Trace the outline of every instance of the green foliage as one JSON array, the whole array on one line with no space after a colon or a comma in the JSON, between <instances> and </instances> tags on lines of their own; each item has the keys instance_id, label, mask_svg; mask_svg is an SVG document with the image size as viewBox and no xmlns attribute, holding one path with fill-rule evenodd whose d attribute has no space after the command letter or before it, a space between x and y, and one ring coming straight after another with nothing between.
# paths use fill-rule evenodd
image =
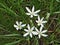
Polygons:
<instances>
[{"instance_id":1,"label":"green foliage","mask_svg":"<svg viewBox=\"0 0 60 45\"><path fill-rule=\"evenodd\" d=\"M60 2L58 2L55 0L0 0L0 45L43 45L41 44L46 45L60 45ZM47 32L48 36L47 38L35 39L35 37L30 39L28 36L28 39L23 37L22 34L24 33L22 29L22 33L20 30L18 32L13 26L17 20L19 21L23 21L21 22L28 24L29 23L30 25L30 18L27 17L30 17L25 14L26 10L25 7L28 6L30 8L34 5L37 11L39 9L42 11L38 14L42 17L45 17L46 19L47 13L48 11L50 14L50 15L47 21L49 22L45 25L45 27L44 28L48 30L48 34ZM33 20L37 18L35 16L32 20L35 21ZM42 43L43 44L40 43L41 41Z\"/></svg>"}]
</instances>

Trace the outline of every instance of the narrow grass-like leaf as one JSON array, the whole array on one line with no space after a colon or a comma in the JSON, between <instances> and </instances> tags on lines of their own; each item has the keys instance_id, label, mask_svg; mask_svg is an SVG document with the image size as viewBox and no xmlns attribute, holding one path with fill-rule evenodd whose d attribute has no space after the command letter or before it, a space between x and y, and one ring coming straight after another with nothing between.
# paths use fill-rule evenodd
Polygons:
<instances>
[{"instance_id":1,"label":"narrow grass-like leaf","mask_svg":"<svg viewBox=\"0 0 60 45\"><path fill-rule=\"evenodd\" d=\"M0 35L0 37L6 37L17 36L21 36L18 34L8 34L6 35Z\"/></svg>"},{"instance_id":2,"label":"narrow grass-like leaf","mask_svg":"<svg viewBox=\"0 0 60 45\"><path fill-rule=\"evenodd\" d=\"M51 0L50 5L50 14L54 13L53 12L53 1L55 0Z\"/></svg>"},{"instance_id":3,"label":"narrow grass-like leaf","mask_svg":"<svg viewBox=\"0 0 60 45\"><path fill-rule=\"evenodd\" d=\"M60 12L60 11L56 11L58 12L54 12L54 14L59 14Z\"/></svg>"},{"instance_id":4,"label":"narrow grass-like leaf","mask_svg":"<svg viewBox=\"0 0 60 45\"><path fill-rule=\"evenodd\" d=\"M14 14L16 16L18 16L14 11L7 7L1 3L0 4L1 6L6 9L7 12L10 12L11 15L11 13Z\"/></svg>"},{"instance_id":5,"label":"narrow grass-like leaf","mask_svg":"<svg viewBox=\"0 0 60 45\"><path fill-rule=\"evenodd\" d=\"M14 42L13 42L5 44L6 45L13 45L17 43L18 43L24 39L19 40Z\"/></svg>"}]
</instances>

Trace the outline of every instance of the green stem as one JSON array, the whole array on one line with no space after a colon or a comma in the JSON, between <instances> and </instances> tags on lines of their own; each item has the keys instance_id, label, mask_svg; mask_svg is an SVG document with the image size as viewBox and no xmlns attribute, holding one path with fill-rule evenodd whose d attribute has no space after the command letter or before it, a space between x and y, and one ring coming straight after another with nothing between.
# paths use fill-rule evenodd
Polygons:
<instances>
[{"instance_id":1,"label":"green stem","mask_svg":"<svg viewBox=\"0 0 60 45\"><path fill-rule=\"evenodd\" d=\"M34 39L34 45L39 45L38 38L36 36Z\"/></svg>"},{"instance_id":2,"label":"green stem","mask_svg":"<svg viewBox=\"0 0 60 45\"><path fill-rule=\"evenodd\" d=\"M30 20L31 26L34 26L33 22L34 21Z\"/></svg>"},{"instance_id":3,"label":"green stem","mask_svg":"<svg viewBox=\"0 0 60 45\"><path fill-rule=\"evenodd\" d=\"M28 45L30 45L30 38L28 36L27 42L28 40Z\"/></svg>"}]
</instances>

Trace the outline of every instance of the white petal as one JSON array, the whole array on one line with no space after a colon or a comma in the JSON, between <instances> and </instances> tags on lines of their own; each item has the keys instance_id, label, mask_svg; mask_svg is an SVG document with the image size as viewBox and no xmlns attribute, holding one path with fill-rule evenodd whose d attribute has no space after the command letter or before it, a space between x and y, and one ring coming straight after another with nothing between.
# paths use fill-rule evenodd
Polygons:
<instances>
[{"instance_id":1,"label":"white petal","mask_svg":"<svg viewBox=\"0 0 60 45\"><path fill-rule=\"evenodd\" d=\"M30 29L30 25L28 23L27 27L29 31Z\"/></svg>"},{"instance_id":2,"label":"white petal","mask_svg":"<svg viewBox=\"0 0 60 45\"><path fill-rule=\"evenodd\" d=\"M16 21L16 24L19 25L18 21Z\"/></svg>"},{"instance_id":3,"label":"white petal","mask_svg":"<svg viewBox=\"0 0 60 45\"><path fill-rule=\"evenodd\" d=\"M41 34L42 36L47 37L49 35L43 34Z\"/></svg>"},{"instance_id":4,"label":"white petal","mask_svg":"<svg viewBox=\"0 0 60 45\"><path fill-rule=\"evenodd\" d=\"M41 10L37 10L37 11L34 12L36 13L41 12L39 11Z\"/></svg>"},{"instance_id":5,"label":"white petal","mask_svg":"<svg viewBox=\"0 0 60 45\"><path fill-rule=\"evenodd\" d=\"M41 23L41 27L44 27L43 23L42 25Z\"/></svg>"},{"instance_id":6,"label":"white petal","mask_svg":"<svg viewBox=\"0 0 60 45\"><path fill-rule=\"evenodd\" d=\"M44 17L43 18L42 16L41 21L43 21Z\"/></svg>"},{"instance_id":7,"label":"white petal","mask_svg":"<svg viewBox=\"0 0 60 45\"><path fill-rule=\"evenodd\" d=\"M23 35L24 37L28 35L30 33L26 33Z\"/></svg>"},{"instance_id":8,"label":"white petal","mask_svg":"<svg viewBox=\"0 0 60 45\"><path fill-rule=\"evenodd\" d=\"M34 12L34 5L32 8L32 12Z\"/></svg>"},{"instance_id":9,"label":"white petal","mask_svg":"<svg viewBox=\"0 0 60 45\"><path fill-rule=\"evenodd\" d=\"M42 31L43 27L41 25L40 29L40 33Z\"/></svg>"},{"instance_id":10,"label":"white petal","mask_svg":"<svg viewBox=\"0 0 60 45\"><path fill-rule=\"evenodd\" d=\"M39 36L40 39L41 37L41 35L37 35Z\"/></svg>"},{"instance_id":11,"label":"white petal","mask_svg":"<svg viewBox=\"0 0 60 45\"><path fill-rule=\"evenodd\" d=\"M35 27L34 26L30 29L33 30L34 30Z\"/></svg>"},{"instance_id":12,"label":"white petal","mask_svg":"<svg viewBox=\"0 0 60 45\"><path fill-rule=\"evenodd\" d=\"M32 15L29 17L32 18L34 16Z\"/></svg>"},{"instance_id":13,"label":"white petal","mask_svg":"<svg viewBox=\"0 0 60 45\"><path fill-rule=\"evenodd\" d=\"M16 28L17 31L19 28Z\"/></svg>"},{"instance_id":14,"label":"white petal","mask_svg":"<svg viewBox=\"0 0 60 45\"><path fill-rule=\"evenodd\" d=\"M27 28L26 30L25 28L24 31L28 32Z\"/></svg>"},{"instance_id":15,"label":"white petal","mask_svg":"<svg viewBox=\"0 0 60 45\"><path fill-rule=\"evenodd\" d=\"M38 14L34 14L34 16L38 16Z\"/></svg>"},{"instance_id":16,"label":"white petal","mask_svg":"<svg viewBox=\"0 0 60 45\"><path fill-rule=\"evenodd\" d=\"M18 26L14 24L14 27L17 28Z\"/></svg>"},{"instance_id":17,"label":"white petal","mask_svg":"<svg viewBox=\"0 0 60 45\"><path fill-rule=\"evenodd\" d=\"M38 15L38 21L40 21L40 17Z\"/></svg>"},{"instance_id":18,"label":"white petal","mask_svg":"<svg viewBox=\"0 0 60 45\"><path fill-rule=\"evenodd\" d=\"M37 23L38 23L37 19L36 22Z\"/></svg>"},{"instance_id":19,"label":"white petal","mask_svg":"<svg viewBox=\"0 0 60 45\"><path fill-rule=\"evenodd\" d=\"M30 33L30 37L32 38L32 33Z\"/></svg>"},{"instance_id":20,"label":"white petal","mask_svg":"<svg viewBox=\"0 0 60 45\"><path fill-rule=\"evenodd\" d=\"M47 21L43 21L42 23L47 23Z\"/></svg>"},{"instance_id":21,"label":"white petal","mask_svg":"<svg viewBox=\"0 0 60 45\"><path fill-rule=\"evenodd\" d=\"M30 15L30 13L25 13L28 15Z\"/></svg>"},{"instance_id":22,"label":"white petal","mask_svg":"<svg viewBox=\"0 0 60 45\"><path fill-rule=\"evenodd\" d=\"M20 22L20 26L22 23L23 22Z\"/></svg>"},{"instance_id":23,"label":"white petal","mask_svg":"<svg viewBox=\"0 0 60 45\"><path fill-rule=\"evenodd\" d=\"M43 33L48 32L46 31L48 30L44 30L44 31L41 32Z\"/></svg>"},{"instance_id":24,"label":"white petal","mask_svg":"<svg viewBox=\"0 0 60 45\"><path fill-rule=\"evenodd\" d=\"M34 34L32 35L36 35L39 34L35 31L31 32Z\"/></svg>"},{"instance_id":25,"label":"white petal","mask_svg":"<svg viewBox=\"0 0 60 45\"><path fill-rule=\"evenodd\" d=\"M37 28L34 29L38 32L39 32Z\"/></svg>"},{"instance_id":26,"label":"white petal","mask_svg":"<svg viewBox=\"0 0 60 45\"><path fill-rule=\"evenodd\" d=\"M26 10L30 13L31 13L30 9L27 7L26 6Z\"/></svg>"},{"instance_id":27,"label":"white petal","mask_svg":"<svg viewBox=\"0 0 60 45\"><path fill-rule=\"evenodd\" d=\"M24 24L20 26L22 26L23 27L27 25L25 24Z\"/></svg>"},{"instance_id":28,"label":"white petal","mask_svg":"<svg viewBox=\"0 0 60 45\"><path fill-rule=\"evenodd\" d=\"M38 26L42 25L38 23Z\"/></svg>"}]
</instances>

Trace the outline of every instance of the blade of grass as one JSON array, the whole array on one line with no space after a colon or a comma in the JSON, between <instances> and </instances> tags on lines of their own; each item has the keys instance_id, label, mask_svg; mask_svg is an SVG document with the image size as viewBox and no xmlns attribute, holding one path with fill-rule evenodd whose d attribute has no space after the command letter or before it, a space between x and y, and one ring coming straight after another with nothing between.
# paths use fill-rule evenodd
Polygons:
<instances>
[{"instance_id":1,"label":"blade of grass","mask_svg":"<svg viewBox=\"0 0 60 45\"><path fill-rule=\"evenodd\" d=\"M53 1L55 0L51 0L50 5L50 14L53 14Z\"/></svg>"},{"instance_id":2,"label":"blade of grass","mask_svg":"<svg viewBox=\"0 0 60 45\"><path fill-rule=\"evenodd\" d=\"M6 35L0 35L0 37L10 37L17 36L21 36L18 34L8 34Z\"/></svg>"},{"instance_id":3,"label":"blade of grass","mask_svg":"<svg viewBox=\"0 0 60 45\"><path fill-rule=\"evenodd\" d=\"M24 13L26 13L24 9L21 4L23 1L24 0L19 1L21 0L18 0L18 2L19 12L22 14L20 15L24 21L22 21L27 23L28 20L30 23L30 18L28 18L28 16ZM26 19L27 19L27 20L26 21Z\"/></svg>"},{"instance_id":4,"label":"blade of grass","mask_svg":"<svg viewBox=\"0 0 60 45\"><path fill-rule=\"evenodd\" d=\"M8 30L3 28L3 27L0 26L0 29L3 29L1 30L11 33L13 32L8 31Z\"/></svg>"},{"instance_id":5,"label":"blade of grass","mask_svg":"<svg viewBox=\"0 0 60 45\"><path fill-rule=\"evenodd\" d=\"M60 11L56 11L58 12L54 12L54 14L59 14L60 12Z\"/></svg>"},{"instance_id":6,"label":"blade of grass","mask_svg":"<svg viewBox=\"0 0 60 45\"><path fill-rule=\"evenodd\" d=\"M13 16L15 15L15 16L18 16L14 11L4 5L4 4L1 3L0 4L3 8L2 9L4 10L5 9L5 11L10 12L11 15L11 13L14 14ZM3 9L4 8L4 9Z\"/></svg>"},{"instance_id":7,"label":"blade of grass","mask_svg":"<svg viewBox=\"0 0 60 45\"><path fill-rule=\"evenodd\" d=\"M6 45L15 45L15 44L20 42L24 39L19 40L14 42L13 42L5 44Z\"/></svg>"}]
</instances>

